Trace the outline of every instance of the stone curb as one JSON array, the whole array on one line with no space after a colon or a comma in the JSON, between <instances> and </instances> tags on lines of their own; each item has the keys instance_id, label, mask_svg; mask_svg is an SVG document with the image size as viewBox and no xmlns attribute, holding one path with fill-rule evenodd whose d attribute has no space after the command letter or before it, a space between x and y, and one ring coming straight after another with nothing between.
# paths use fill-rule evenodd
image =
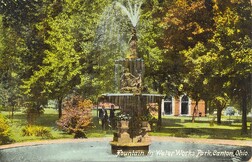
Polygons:
<instances>
[{"instance_id":1,"label":"stone curb","mask_svg":"<svg viewBox=\"0 0 252 162\"><path fill-rule=\"evenodd\" d=\"M212 139L205 139L189 138L169 137L151 136L152 141L160 141L169 142L167 141L190 143L210 144L221 145L243 146L247 146L252 147L252 141L238 140L232 140ZM5 149L19 147L33 146L40 145L49 144L68 143L72 143L87 142L104 141L108 141L108 142L112 140L112 137L103 137L105 138L101 138L73 139L64 139L48 140L36 141L26 142L16 143L4 145L0 145L0 150L3 149Z\"/></svg>"}]
</instances>

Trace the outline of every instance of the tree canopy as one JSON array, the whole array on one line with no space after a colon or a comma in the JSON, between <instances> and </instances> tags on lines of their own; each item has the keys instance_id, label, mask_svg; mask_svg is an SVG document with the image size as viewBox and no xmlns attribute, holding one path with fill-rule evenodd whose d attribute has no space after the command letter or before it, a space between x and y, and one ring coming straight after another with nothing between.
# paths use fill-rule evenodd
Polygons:
<instances>
[{"instance_id":1,"label":"tree canopy","mask_svg":"<svg viewBox=\"0 0 252 162\"><path fill-rule=\"evenodd\" d=\"M128 43L130 38L132 26L127 16L118 7L115 0L104 1L100 0L16 0L0 0L0 103L5 104L18 99L36 109L45 104L50 99L57 99L60 104L64 97L76 91L88 98L95 100L100 93L117 91L114 80L114 60L127 57L129 49ZM146 68L145 73L145 84L149 87L149 91L156 91L164 94L178 96L185 93L195 100L215 101L221 103L232 101L239 104L243 114L243 132L246 133L246 115L251 105L251 60L252 55L251 46L251 2L244 0L229 0L225 1L215 0L171 0L167 1L161 0L144 0L141 5L139 21L136 26L138 41L138 53L145 61ZM118 0L121 4L126 5L128 0Z\"/></svg>"}]
</instances>

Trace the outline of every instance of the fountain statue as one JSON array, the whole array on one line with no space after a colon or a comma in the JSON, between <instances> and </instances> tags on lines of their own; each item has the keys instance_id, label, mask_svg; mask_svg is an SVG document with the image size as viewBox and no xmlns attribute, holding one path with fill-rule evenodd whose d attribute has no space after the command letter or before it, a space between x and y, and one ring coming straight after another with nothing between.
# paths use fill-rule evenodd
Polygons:
<instances>
[{"instance_id":1,"label":"fountain statue","mask_svg":"<svg viewBox=\"0 0 252 162\"><path fill-rule=\"evenodd\" d=\"M116 65L121 67L122 71L122 75L120 76L119 87L120 93L111 93L103 94L101 98L104 102L109 102L119 106L121 110L121 114L117 123L118 130L114 134L113 141L110 142L113 155L114 154L118 154L118 152L132 152L147 155L151 141L148 133L150 130L150 126L147 119L149 115L148 106L146 106L150 103L158 103L158 117L161 122L161 102L164 95L156 94L151 94L143 93L143 84L144 64L144 60L137 55L137 32L136 27L139 20L141 3L137 4L131 5L130 1L128 0L128 8L127 8L117 1L116 5L125 13L126 13L131 22L132 26L132 33L131 38L129 42L130 50L130 57L114 61Z\"/></svg>"}]
</instances>

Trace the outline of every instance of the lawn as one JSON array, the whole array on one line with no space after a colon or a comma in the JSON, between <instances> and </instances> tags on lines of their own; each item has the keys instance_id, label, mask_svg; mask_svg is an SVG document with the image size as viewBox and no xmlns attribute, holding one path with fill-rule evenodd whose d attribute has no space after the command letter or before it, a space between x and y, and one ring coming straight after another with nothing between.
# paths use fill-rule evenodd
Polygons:
<instances>
[{"instance_id":1,"label":"lawn","mask_svg":"<svg viewBox=\"0 0 252 162\"><path fill-rule=\"evenodd\" d=\"M221 125L217 125L215 120L212 125L210 124L213 120L213 116L207 117L197 117L195 122L193 124L191 121L191 117L179 117L170 116L166 117L163 117L162 122L162 126L160 130L158 131L150 132L150 135L157 136L163 136L184 137L200 138L221 139L242 140L251 140L251 134L245 135L241 135L241 117L223 117L222 119L222 123ZM248 128L248 132L250 132L249 127L251 123L251 121L250 123L251 118L248 118L248 123L247 121Z\"/></svg>"},{"instance_id":2,"label":"lawn","mask_svg":"<svg viewBox=\"0 0 252 162\"><path fill-rule=\"evenodd\" d=\"M13 119L9 117L9 112L3 111L0 112L8 118L8 122L11 128L11 134L10 138L14 140L15 142L34 141L48 139L48 138L34 136L23 136L22 134L22 130L26 125L27 127L26 115L20 111L14 113L14 115ZM73 135L70 135L58 129L56 122L58 119L58 114L57 110L53 109L45 109L44 114L43 114L35 121L34 125L43 127L49 129L52 135L52 137L48 137L51 139L72 138L73 138ZM100 126L97 122L97 118L95 117L95 113L93 113L94 117L93 119L94 121L94 126L91 130L87 132L87 136L90 137L100 137L111 136L112 138L112 131L104 131L100 130Z\"/></svg>"},{"instance_id":3,"label":"lawn","mask_svg":"<svg viewBox=\"0 0 252 162\"><path fill-rule=\"evenodd\" d=\"M221 139L244 140L251 140L251 134L247 135L241 135L241 121L240 117L232 117L230 121L228 117L223 117L223 121L221 125L215 124L211 126L209 121L212 121L212 117L204 117L196 118L196 120L193 124L191 121L191 117L183 117L165 116L162 120L162 126L159 131L156 126L150 134L150 135L155 136L168 136L181 137L206 138ZM50 129L52 136L50 139L73 138L73 136L65 133L59 130L55 122L58 118L58 112L54 109L45 109L44 114L39 117L35 122L34 125L41 126ZM14 139L15 142L31 141L48 139L49 138L45 138L33 136L22 136L22 130L27 124L26 115L20 111L15 113L13 119L9 119L9 123L11 127L11 139ZM88 138L93 137L112 137L113 132L112 130L102 131L101 128L101 123L98 122L98 118L96 116L96 109L93 112L93 128L88 131L87 134ZM10 113L2 111L1 113L8 117ZM248 121L248 126L250 125L250 121Z\"/></svg>"}]
</instances>

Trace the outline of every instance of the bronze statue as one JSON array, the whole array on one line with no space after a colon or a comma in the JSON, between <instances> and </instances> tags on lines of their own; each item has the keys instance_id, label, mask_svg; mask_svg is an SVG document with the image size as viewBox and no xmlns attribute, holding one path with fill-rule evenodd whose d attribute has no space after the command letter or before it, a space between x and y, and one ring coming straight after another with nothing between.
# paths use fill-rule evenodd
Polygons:
<instances>
[{"instance_id":1,"label":"bronze statue","mask_svg":"<svg viewBox=\"0 0 252 162\"><path fill-rule=\"evenodd\" d=\"M141 91L141 86L142 82L141 78L141 74L140 73L138 77L137 77L130 73L128 68L127 67L124 71L124 72L121 77L121 92L127 92L140 93Z\"/></svg>"},{"instance_id":2,"label":"bronze statue","mask_svg":"<svg viewBox=\"0 0 252 162\"><path fill-rule=\"evenodd\" d=\"M137 39L136 30L134 27L132 30L132 34L129 44L130 46L131 58L138 58L137 53Z\"/></svg>"}]
</instances>

